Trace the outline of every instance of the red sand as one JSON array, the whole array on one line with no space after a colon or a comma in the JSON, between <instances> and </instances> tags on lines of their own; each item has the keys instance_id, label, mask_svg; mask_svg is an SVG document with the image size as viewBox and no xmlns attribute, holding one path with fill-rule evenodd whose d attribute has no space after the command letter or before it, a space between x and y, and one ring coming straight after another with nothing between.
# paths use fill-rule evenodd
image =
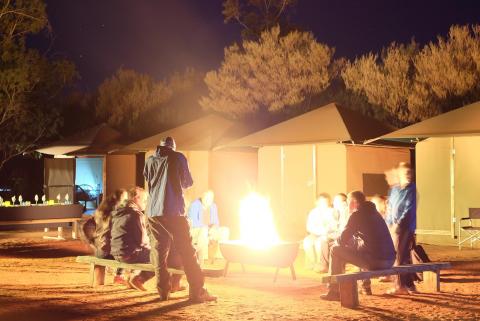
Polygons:
<instances>
[{"instance_id":1,"label":"red sand","mask_svg":"<svg viewBox=\"0 0 480 321\"><path fill-rule=\"evenodd\" d=\"M219 296L218 302L190 305L185 296L188 292L176 294L176 299L158 303L152 280L147 283L148 292L129 290L111 284L112 275L108 276L108 285L92 289L88 284L88 265L75 263L75 256L84 254L87 250L80 241L48 241L41 239L41 233L29 233L15 234L2 232L0 236L0 321L34 320L38 321L75 320L274 320L470 320L480 320L480 250L458 250L452 247L425 246L432 259L440 261L452 261L453 269L442 273L442 292L435 294L425 293L393 297L383 295L390 285L373 281L373 296L360 295L360 307L355 310L341 308L338 302L325 302L319 299L319 295L325 292L325 287L319 283L320 274L303 270L302 257L297 258L296 265L298 281L291 280L288 269L282 269L277 282L273 284L274 269L248 266L245 275L237 264L231 264L227 278L207 278L206 283L209 291ZM421 283L417 288L422 291Z\"/></svg>"}]
</instances>

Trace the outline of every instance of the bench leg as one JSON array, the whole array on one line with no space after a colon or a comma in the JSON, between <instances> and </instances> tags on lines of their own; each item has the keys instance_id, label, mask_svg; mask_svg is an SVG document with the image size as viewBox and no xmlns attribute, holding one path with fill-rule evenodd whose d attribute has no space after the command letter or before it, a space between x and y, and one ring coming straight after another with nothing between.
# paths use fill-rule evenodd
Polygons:
<instances>
[{"instance_id":1,"label":"bench leg","mask_svg":"<svg viewBox=\"0 0 480 321\"><path fill-rule=\"evenodd\" d=\"M431 292L440 292L440 271L424 271L423 274L423 281L426 286L427 290Z\"/></svg>"},{"instance_id":2,"label":"bench leg","mask_svg":"<svg viewBox=\"0 0 480 321\"><path fill-rule=\"evenodd\" d=\"M225 265L224 270L223 276L226 277L228 272L229 265L229 261L226 261Z\"/></svg>"},{"instance_id":3,"label":"bench leg","mask_svg":"<svg viewBox=\"0 0 480 321\"><path fill-rule=\"evenodd\" d=\"M356 308L359 304L358 296L357 281L353 280L354 281L342 282L339 283L340 299L341 306L349 308Z\"/></svg>"},{"instance_id":4,"label":"bench leg","mask_svg":"<svg viewBox=\"0 0 480 321\"><path fill-rule=\"evenodd\" d=\"M90 265L90 276L89 274L90 279L90 283L92 287L102 285L104 285L105 281L105 268L104 266L96 265L92 262Z\"/></svg>"},{"instance_id":5,"label":"bench leg","mask_svg":"<svg viewBox=\"0 0 480 321\"><path fill-rule=\"evenodd\" d=\"M72 239L77 239L78 233L78 221L74 221L72 224Z\"/></svg>"}]
</instances>

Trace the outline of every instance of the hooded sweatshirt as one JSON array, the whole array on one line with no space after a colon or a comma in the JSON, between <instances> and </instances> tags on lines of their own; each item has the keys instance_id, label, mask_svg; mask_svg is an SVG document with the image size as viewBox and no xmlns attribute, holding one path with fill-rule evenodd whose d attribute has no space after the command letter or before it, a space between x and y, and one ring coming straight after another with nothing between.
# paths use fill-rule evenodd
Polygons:
<instances>
[{"instance_id":1,"label":"hooded sweatshirt","mask_svg":"<svg viewBox=\"0 0 480 321\"><path fill-rule=\"evenodd\" d=\"M134 252L142 249L143 248L149 248L148 237L147 238L144 219L142 211L137 207L135 203L129 202L123 207L121 207L112 213L111 226L111 254L114 256L130 256Z\"/></svg>"},{"instance_id":2,"label":"hooded sweatshirt","mask_svg":"<svg viewBox=\"0 0 480 321\"><path fill-rule=\"evenodd\" d=\"M395 251L392 239L386 223L376 209L374 204L367 201L362 204L350 217L339 239L339 244L344 245L348 244L354 236L362 240L361 245L358 249L359 251L363 251L371 257L380 260L390 260L395 258Z\"/></svg>"},{"instance_id":3,"label":"hooded sweatshirt","mask_svg":"<svg viewBox=\"0 0 480 321\"><path fill-rule=\"evenodd\" d=\"M185 211L185 205L183 195L183 190L193 185L193 180L188 167L188 163L186 158L183 154L165 146L158 146L155 155L150 156L147 160L144 169L144 176L148 185L149 195L146 210L146 215L150 217L161 216L175 216L184 215Z\"/></svg>"}]
</instances>

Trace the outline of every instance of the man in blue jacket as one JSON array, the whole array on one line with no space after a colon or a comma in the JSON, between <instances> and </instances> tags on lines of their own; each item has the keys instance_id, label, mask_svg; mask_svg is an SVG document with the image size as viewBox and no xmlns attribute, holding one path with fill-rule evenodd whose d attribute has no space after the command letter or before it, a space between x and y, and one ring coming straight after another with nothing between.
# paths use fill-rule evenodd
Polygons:
<instances>
[{"instance_id":1,"label":"man in blue jacket","mask_svg":"<svg viewBox=\"0 0 480 321\"><path fill-rule=\"evenodd\" d=\"M196 247L198 259L201 267L207 257L213 262L216 257L221 257L219 250L218 243L229 239L229 228L220 225L217 206L214 201L214 191L208 190L199 198L198 198L191 203L188 210L188 215L191 225L191 233L194 245Z\"/></svg>"},{"instance_id":2,"label":"man in blue jacket","mask_svg":"<svg viewBox=\"0 0 480 321\"><path fill-rule=\"evenodd\" d=\"M151 259L154 266L157 279L157 287L161 300L168 300L171 288L171 282L167 267L167 260L170 249L173 243L180 256L189 285L189 296L191 301L198 303L217 300L204 287L204 278L203 273L198 263L189 230L189 224L185 214L185 205L183 195L183 190L193 185L193 181L186 158L182 153L175 151L176 145L173 137L167 137L160 144L155 153L147 159L144 169L144 176L148 185L149 195L146 211L151 246Z\"/></svg>"},{"instance_id":3,"label":"man in blue jacket","mask_svg":"<svg viewBox=\"0 0 480 321\"><path fill-rule=\"evenodd\" d=\"M414 243L414 238L416 227L416 187L412 180L412 172L410 164L401 162L397 168L399 184L391 190L390 197L388 203L386 220L391 230L395 248L397 254L395 265L411 264L411 250ZM387 294L409 294L417 292L414 283L415 274L403 274L395 277L395 288L389 290Z\"/></svg>"}]
</instances>

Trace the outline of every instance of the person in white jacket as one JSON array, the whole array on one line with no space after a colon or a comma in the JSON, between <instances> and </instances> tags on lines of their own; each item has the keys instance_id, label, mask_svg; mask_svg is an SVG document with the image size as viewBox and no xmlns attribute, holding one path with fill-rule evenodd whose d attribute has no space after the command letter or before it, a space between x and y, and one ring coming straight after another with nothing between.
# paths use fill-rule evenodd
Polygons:
<instances>
[{"instance_id":1,"label":"person in white jacket","mask_svg":"<svg viewBox=\"0 0 480 321\"><path fill-rule=\"evenodd\" d=\"M305 253L305 268L319 272L324 272L328 271L328 259L325 259L322 254L322 247L324 247L324 243L328 242L329 236L331 233L335 232L336 226L336 219L335 221L333 210L330 205L330 196L326 193L321 193L317 199L315 208L311 210L308 216L306 227L308 234L303 241L303 245Z\"/></svg>"}]
</instances>

